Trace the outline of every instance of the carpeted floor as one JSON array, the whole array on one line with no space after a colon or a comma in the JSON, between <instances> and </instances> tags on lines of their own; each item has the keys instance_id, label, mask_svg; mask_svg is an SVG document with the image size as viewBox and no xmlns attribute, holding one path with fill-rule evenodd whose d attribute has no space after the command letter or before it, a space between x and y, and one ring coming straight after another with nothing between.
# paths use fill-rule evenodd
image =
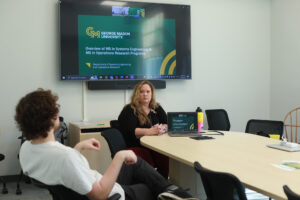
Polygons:
<instances>
[{"instance_id":1,"label":"carpeted floor","mask_svg":"<svg viewBox=\"0 0 300 200\"><path fill-rule=\"evenodd\" d=\"M16 195L16 182L11 182L7 183L8 194L2 194L2 183L0 186L0 199L3 200L52 200L52 198L48 191L48 190L43 189L39 188L31 184L27 184L22 182L20 186L22 193L21 195Z\"/></svg>"}]
</instances>

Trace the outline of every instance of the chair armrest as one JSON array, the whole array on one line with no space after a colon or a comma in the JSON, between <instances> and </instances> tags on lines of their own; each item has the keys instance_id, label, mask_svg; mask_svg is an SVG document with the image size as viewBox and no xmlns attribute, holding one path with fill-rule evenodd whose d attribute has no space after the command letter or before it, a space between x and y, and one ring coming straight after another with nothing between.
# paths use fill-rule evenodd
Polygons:
<instances>
[{"instance_id":1,"label":"chair armrest","mask_svg":"<svg viewBox=\"0 0 300 200\"><path fill-rule=\"evenodd\" d=\"M118 193L117 193L113 195L106 200L116 200L120 199L121 195Z\"/></svg>"}]
</instances>

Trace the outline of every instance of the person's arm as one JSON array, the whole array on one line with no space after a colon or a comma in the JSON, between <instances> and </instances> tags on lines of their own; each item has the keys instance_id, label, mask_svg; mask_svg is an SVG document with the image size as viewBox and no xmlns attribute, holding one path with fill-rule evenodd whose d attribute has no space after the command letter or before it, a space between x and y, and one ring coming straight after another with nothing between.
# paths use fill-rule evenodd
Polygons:
<instances>
[{"instance_id":1,"label":"person's arm","mask_svg":"<svg viewBox=\"0 0 300 200\"><path fill-rule=\"evenodd\" d=\"M95 182L92 187L92 189L86 196L91 199L96 200L102 200L107 199L107 198L111 191L115 183L118 176L123 163L124 162L127 164L133 164L137 162L137 158L133 151L129 150L122 150L124 151L119 151L114 157L109 167L100 180Z\"/></svg>"},{"instance_id":2,"label":"person's arm","mask_svg":"<svg viewBox=\"0 0 300 200\"><path fill-rule=\"evenodd\" d=\"M167 117L166 113L163 108L159 105L159 106L155 111L157 114L157 116L159 124L157 124L153 126L150 128L136 128L135 130L135 134L137 138L141 138L143 136L155 135L159 135L167 132Z\"/></svg>"},{"instance_id":3,"label":"person's arm","mask_svg":"<svg viewBox=\"0 0 300 200\"><path fill-rule=\"evenodd\" d=\"M83 150L94 150L99 151L100 149L100 142L97 140L93 138L85 140L84 140L76 144L74 148L75 149L80 152Z\"/></svg>"},{"instance_id":4,"label":"person's arm","mask_svg":"<svg viewBox=\"0 0 300 200\"><path fill-rule=\"evenodd\" d=\"M158 126L153 126L150 128L136 128L135 131L135 135L137 138L141 138L143 136L157 135L159 134L159 130Z\"/></svg>"}]
</instances>

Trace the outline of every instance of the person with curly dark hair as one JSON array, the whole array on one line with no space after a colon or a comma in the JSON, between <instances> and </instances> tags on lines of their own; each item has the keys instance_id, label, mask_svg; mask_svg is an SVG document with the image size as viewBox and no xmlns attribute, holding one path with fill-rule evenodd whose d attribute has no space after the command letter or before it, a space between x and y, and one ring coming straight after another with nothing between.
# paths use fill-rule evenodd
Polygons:
<instances>
[{"instance_id":1,"label":"person with curly dark hair","mask_svg":"<svg viewBox=\"0 0 300 200\"><path fill-rule=\"evenodd\" d=\"M59 105L57 104L58 96L52 94L50 90L46 90L38 89L37 91L29 94L22 98L16 108L16 112L15 119L19 125L19 127L24 136L29 140L34 139L41 137L42 138L46 138L48 134L47 133L50 129L50 128L54 126L55 120L58 115L59 111Z\"/></svg>"},{"instance_id":2,"label":"person with curly dark hair","mask_svg":"<svg viewBox=\"0 0 300 200\"><path fill-rule=\"evenodd\" d=\"M106 172L102 175L95 170L91 170L86 159L80 152L83 150L100 150L100 142L94 138L82 141L72 148L63 145L55 140L54 133L59 127L59 107L57 103L58 97L49 90L39 89L28 94L21 99L17 105L15 119L19 128L23 133L27 140L22 144L20 151L20 163L24 173L29 176L47 185L62 185L82 195L86 195L88 198L96 200L100 199L104 199L116 193L121 194L121 200L150 199L156 199L160 193L166 192L183 197L189 197L188 194L175 186L175 190L170 191L174 186L167 181L146 162L137 156L130 150L119 151L114 157ZM144 195L149 193L136 186L139 182L145 184L152 195L151 197Z\"/></svg>"}]
</instances>

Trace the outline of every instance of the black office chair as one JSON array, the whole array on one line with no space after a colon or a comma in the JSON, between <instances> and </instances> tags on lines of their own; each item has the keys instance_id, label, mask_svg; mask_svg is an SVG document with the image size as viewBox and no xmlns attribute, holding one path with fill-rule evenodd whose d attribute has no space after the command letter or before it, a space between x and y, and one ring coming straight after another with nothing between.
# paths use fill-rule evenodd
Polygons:
<instances>
[{"instance_id":1,"label":"black office chair","mask_svg":"<svg viewBox=\"0 0 300 200\"><path fill-rule=\"evenodd\" d=\"M247 123L245 132L248 133L256 134L261 136L270 137L269 134L279 135L279 139L280 138L282 137L284 124L282 121L265 120L253 119L252 119L247 122Z\"/></svg>"},{"instance_id":2,"label":"black office chair","mask_svg":"<svg viewBox=\"0 0 300 200\"><path fill-rule=\"evenodd\" d=\"M47 185L35 179L31 178L30 177L31 182L37 187L47 189L50 193L53 199L54 200L64 200L68 199L77 200L89 200L88 196L82 195L62 185ZM118 200L121 196L121 195L117 193L106 199L109 200Z\"/></svg>"},{"instance_id":3,"label":"black office chair","mask_svg":"<svg viewBox=\"0 0 300 200\"><path fill-rule=\"evenodd\" d=\"M252 119L247 122L247 123L245 132L247 133L259 135L259 136L270 137L270 135L268 134L279 135L279 139L280 138L282 137L284 124L282 121L265 120L253 119ZM271 200L270 196L269 199Z\"/></svg>"},{"instance_id":4,"label":"black office chair","mask_svg":"<svg viewBox=\"0 0 300 200\"><path fill-rule=\"evenodd\" d=\"M65 141L68 137L68 128L65 122L64 123L64 118L61 116L59 117L60 125L59 129L55 131L54 135L56 140L57 141L63 144L65 144Z\"/></svg>"},{"instance_id":5,"label":"black office chair","mask_svg":"<svg viewBox=\"0 0 300 200\"><path fill-rule=\"evenodd\" d=\"M107 142L111 152L111 157L113 158L116 153L121 150L126 150L127 148L127 146L124 139L122 133L121 135L120 131L114 128L110 128L112 129L108 129L101 132L101 134L105 139Z\"/></svg>"},{"instance_id":6,"label":"black office chair","mask_svg":"<svg viewBox=\"0 0 300 200\"><path fill-rule=\"evenodd\" d=\"M207 170L202 167L198 161L194 162L194 166L195 170L199 173L207 196L207 200L247 200L244 187L238 178L231 174L222 172L218 172Z\"/></svg>"},{"instance_id":7,"label":"black office chair","mask_svg":"<svg viewBox=\"0 0 300 200\"><path fill-rule=\"evenodd\" d=\"M230 123L228 115L226 111L227 110L221 109L208 109L210 110L205 110L206 115L208 124L208 130L218 130L229 131L231 126Z\"/></svg>"},{"instance_id":8,"label":"black office chair","mask_svg":"<svg viewBox=\"0 0 300 200\"><path fill-rule=\"evenodd\" d=\"M0 180L3 184L2 194L7 194L8 192L6 185L6 184L5 180L1 177L0 176ZM5 158L6 157L2 154L0 154L0 161L4 160Z\"/></svg>"},{"instance_id":9,"label":"black office chair","mask_svg":"<svg viewBox=\"0 0 300 200\"><path fill-rule=\"evenodd\" d=\"M129 149L133 151L138 156L142 158L146 161L153 167L155 167L155 165L150 152L146 148L140 147L132 147L128 148L124 138L122 134L118 129L113 128L111 129L106 130L100 133L104 137L108 144L111 152L111 158L113 158L116 153L121 150L124 150Z\"/></svg>"},{"instance_id":10,"label":"black office chair","mask_svg":"<svg viewBox=\"0 0 300 200\"><path fill-rule=\"evenodd\" d=\"M113 128L120 130L120 124L118 120L111 120L110 123L110 127Z\"/></svg>"},{"instance_id":11,"label":"black office chair","mask_svg":"<svg viewBox=\"0 0 300 200\"><path fill-rule=\"evenodd\" d=\"M21 195L22 193L21 186L20 188L20 183L23 179L25 176L25 181L26 183L30 183L30 181L27 176L26 177L23 173L23 170L21 169L17 183L16 193L17 195ZM22 135L17 138L21 140L20 144L21 142L21 146L23 144L26 139L26 137ZM18 160L19 158L19 153L18 155Z\"/></svg>"},{"instance_id":12,"label":"black office chair","mask_svg":"<svg viewBox=\"0 0 300 200\"><path fill-rule=\"evenodd\" d=\"M107 142L111 152L111 158L113 158L116 153L121 150L125 150L128 149L128 148L121 132L118 130L114 128L110 129L108 129L101 132L101 134L105 139ZM140 157L147 161L150 165L154 167L154 162L152 159L151 153L146 149L141 147L131 147L130 150L134 151L135 154Z\"/></svg>"},{"instance_id":13,"label":"black office chair","mask_svg":"<svg viewBox=\"0 0 300 200\"><path fill-rule=\"evenodd\" d=\"M119 151L128 149L127 148L127 146L123 137L122 133L118 130L114 128L110 129L108 129L101 132L101 134L105 139L107 142L111 152L111 156L113 159L114 155ZM146 196L147 199L145 199L145 196L143 195L143 200L149 200L153 200L152 192L150 190L147 186L147 185L140 183L141 184L136 184L135 187L138 187L140 191L144 191L140 193L143 194L148 194ZM140 150L139 148L141 147L135 147L137 148L132 150L139 156L139 153L143 153L142 149ZM140 199L138 196L137 199ZM135 194L138 195L140 194Z\"/></svg>"},{"instance_id":14,"label":"black office chair","mask_svg":"<svg viewBox=\"0 0 300 200\"><path fill-rule=\"evenodd\" d=\"M285 186L284 184L283 189L285 193L288 198L288 200L300 200L300 195L299 195L294 192L286 185Z\"/></svg>"}]
</instances>

